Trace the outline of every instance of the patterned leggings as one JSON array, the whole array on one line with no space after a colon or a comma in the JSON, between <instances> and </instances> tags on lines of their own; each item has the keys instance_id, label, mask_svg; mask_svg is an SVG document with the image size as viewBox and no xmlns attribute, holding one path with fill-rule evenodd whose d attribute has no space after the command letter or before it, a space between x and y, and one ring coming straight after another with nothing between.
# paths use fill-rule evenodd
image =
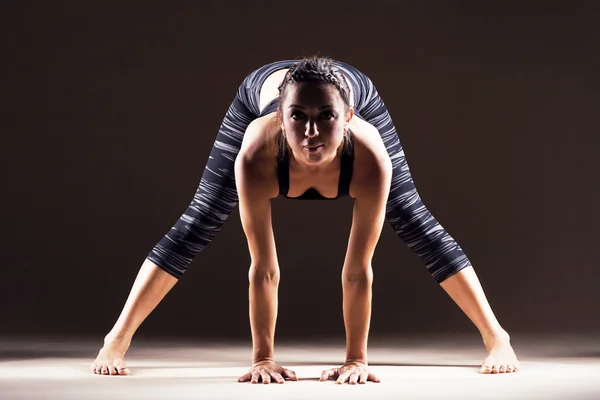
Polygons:
<instances>
[{"instance_id":1,"label":"patterned leggings","mask_svg":"<svg viewBox=\"0 0 600 400\"><path fill-rule=\"evenodd\" d=\"M293 64L293 59L268 64L254 71L244 79L226 114L219 130L199 185L191 203L175 224L148 254L146 258L176 278L181 277L195 256L212 241L238 202L234 173L234 163L247 127L255 119L271 112L276 103L272 103L263 110L259 110L259 91L266 77L275 71L288 68ZM421 259L434 279L439 283L471 264L462 249L435 219L422 202L413 182L398 135L388 112L374 85L367 76L348 64L334 61L334 65L341 70L349 80L354 92L355 114L377 128L392 162L393 172L386 208L386 218L396 233Z\"/></svg>"}]
</instances>

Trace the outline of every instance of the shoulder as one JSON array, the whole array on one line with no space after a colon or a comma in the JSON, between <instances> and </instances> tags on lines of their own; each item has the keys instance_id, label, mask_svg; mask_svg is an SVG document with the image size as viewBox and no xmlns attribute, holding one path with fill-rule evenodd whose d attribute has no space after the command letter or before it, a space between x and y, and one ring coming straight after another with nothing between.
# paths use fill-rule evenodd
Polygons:
<instances>
[{"instance_id":1,"label":"shoulder","mask_svg":"<svg viewBox=\"0 0 600 400\"><path fill-rule=\"evenodd\" d=\"M389 189L392 172L392 164L387 151L377 128L365 121L355 115L350 122L349 128L353 135L354 157L354 164L351 187L350 190L352 197L357 197L381 188Z\"/></svg>"},{"instance_id":2,"label":"shoulder","mask_svg":"<svg viewBox=\"0 0 600 400\"><path fill-rule=\"evenodd\" d=\"M236 158L235 165L235 175L239 193L241 188L246 194L267 195L272 198L278 196L277 163L277 138L279 134L280 127L276 119L271 115L267 115L251 122L245 132L240 150Z\"/></svg>"}]
</instances>

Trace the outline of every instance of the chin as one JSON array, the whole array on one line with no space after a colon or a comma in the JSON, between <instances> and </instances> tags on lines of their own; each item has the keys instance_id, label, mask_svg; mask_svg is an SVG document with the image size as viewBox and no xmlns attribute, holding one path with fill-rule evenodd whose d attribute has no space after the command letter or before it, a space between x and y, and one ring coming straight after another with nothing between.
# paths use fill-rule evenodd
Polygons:
<instances>
[{"instance_id":1,"label":"chin","mask_svg":"<svg viewBox=\"0 0 600 400\"><path fill-rule=\"evenodd\" d=\"M321 155L309 155L311 154L304 156L304 159L307 164L314 165L318 165L322 163L327 159Z\"/></svg>"},{"instance_id":2,"label":"chin","mask_svg":"<svg viewBox=\"0 0 600 400\"><path fill-rule=\"evenodd\" d=\"M306 162L312 165L318 165L328 161L335 157L335 152L327 151L321 151L314 153L304 151L303 153L304 157L303 157Z\"/></svg>"}]
</instances>

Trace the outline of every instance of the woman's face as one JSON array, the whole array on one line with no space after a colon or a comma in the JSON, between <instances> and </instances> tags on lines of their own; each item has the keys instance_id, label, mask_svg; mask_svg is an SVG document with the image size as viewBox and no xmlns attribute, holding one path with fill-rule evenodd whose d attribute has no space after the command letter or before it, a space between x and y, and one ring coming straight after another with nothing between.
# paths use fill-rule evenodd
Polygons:
<instances>
[{"instance_id":1,"label":"woman's face","mask_svg":"<svg viewBox=\"0 0 600 400\"><path fill-rule=\"evenodd\" d=\"M331 161L335 156L338 148L342 143L345 130L353 112L346 113L346 107L337 88L332 84L317 82L305 82L301 83L293 82L288 85L285 97L281 105L282 117L282 129L289 145L296 159L312 165L317 165L327 160Z\"/></svg>"}]
</instances>

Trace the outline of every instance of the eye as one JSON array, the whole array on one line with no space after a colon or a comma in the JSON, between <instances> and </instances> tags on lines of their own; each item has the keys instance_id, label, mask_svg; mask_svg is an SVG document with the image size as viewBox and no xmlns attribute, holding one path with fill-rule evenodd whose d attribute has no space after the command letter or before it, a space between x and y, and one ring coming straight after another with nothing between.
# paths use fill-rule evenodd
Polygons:
<instances>
[{"instance_id":1,"label":"eye","mask_svg":"<svg viewBox=\"0 0 600 400\"><path fill-rule=\"evenodd\" d=\"M327 111L321 114L321 115L323 119L328 120L332 119L336 116L331 112Z\"/></svg>"},{"instance_id":2,"label":"eye","mask_svg":"<svg viewBox=\"0 0 600 400\"><path fill-rule=\"evenodd\" d=\"M291 119L296 120L300 119L305 115L301 112L297 111L293 111L291 114Z\"/></svg>"}]
</instances>

